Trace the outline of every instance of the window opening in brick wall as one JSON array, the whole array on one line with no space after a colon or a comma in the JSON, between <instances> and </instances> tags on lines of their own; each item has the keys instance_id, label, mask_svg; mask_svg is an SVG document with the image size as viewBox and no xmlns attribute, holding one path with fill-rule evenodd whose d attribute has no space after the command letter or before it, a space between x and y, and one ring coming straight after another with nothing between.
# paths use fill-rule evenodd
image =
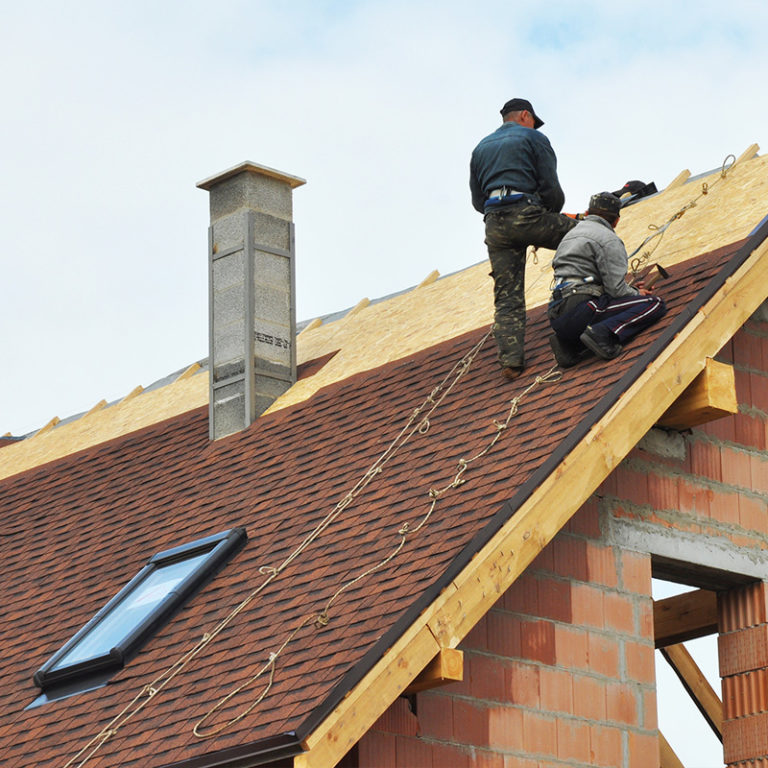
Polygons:
<instances>
[{"instance_id":1,"label":"window opening in brick wall","mask_svg":"<svg viewBox=\"0 0 768 768\"><path fill-rule=\"evenodd\" d=\"M36 706L48 701L101 686L131 658L171 617L189 597L213 577L246 542L245 528L236 528L155 554L131 581L124 587L85 625L36 672L33 680L44 692L31 706Z\"/></svg>"},{"instance_id":2,"label":"window opening in brick wall","mask_svg":"<svg viewBox=\"0 0 768 768\"><path fill-rule=\"evenodd\" d=\"M685 768L723 768L723 746L683 686L678 676L659 650L656 650L655 657L659 730L664 736ZM719 697L722 695L717 652L717 633L685 641L684 646ZM658 600L694 591L696 588L654 578L652 582L653 599Z\"/></svg>"}]
</instances>

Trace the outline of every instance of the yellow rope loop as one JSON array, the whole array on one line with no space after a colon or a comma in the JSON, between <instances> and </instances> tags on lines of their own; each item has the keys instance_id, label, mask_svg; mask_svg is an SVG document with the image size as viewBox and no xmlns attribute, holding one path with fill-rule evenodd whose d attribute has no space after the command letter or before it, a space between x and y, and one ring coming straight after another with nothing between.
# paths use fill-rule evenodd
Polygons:
<instances>
[{"instance_id":1,"label":"yellow rope loop","mask_svg":"<svg viewBox=\"0 0 768 768\"><path fill-rule=\"evenodd\" d=\"M510 401L510 409L509 416L515 415L518 411L518 407L520 399L520 396L517 396Z\"/></svg>"},{"instance_id":2,"label":"yellow rope loop","mask_svg":"<svg viewBox=\"0 0 768 768\"><path fill-rule=\"evenodd\" d=\"M532 261L534 265L538 265L539 262L538 253L537 247L533 246L531 250Z\"/></svg>"},{"instance_id":3,"label":"yellow rope loop","mask_svg":"<svg viewBox=\"0 0 768 768\"><path fill-rule=\"evenodd\" d=\"M277 576L278 572L277 568L270 566L261 566L258 570L261 575L270 576ZM203 639L207 639L207 635L205 635Z\"/></svg>"},{"instance_id":4,"label":"yellow rope loop","mask_svg":"<svg viewBox=\"0 0 768 768\"><path fill-rule=\"evenodd\" d=\"M154 687L155 686L150 686L147 691L147 694L149 698L151 698L155 696L158 692L158 688Z\"/></svg>"},{"instance_id":5,"label":"yellow rope loop","mask_svg":"<svg viewBox=\"0 0 768 768\"><path fill-rule=\"evenodd\" d=\"M315 625L319 628L326 627L329 623L329 617L326 611L322 611L322 612L318 614L315 620Z\"/></svg>"},{"instance_id":6,"label":"yellow rope loop","mask_svg":"<svg viewBox=\"0 0 768 768\"><path fill-rule=\"evenodd\" d=\"M438 499L441 493L438 489L430 488L428 492L429 498Z\"/></svg>"},{"instance_id":7,"label":"yellow rope loop","mask_svg":"<svg viewBox=\"0 0 768 768\"><path fill-rule=\"evenodd\" d=\"M406 536L410 531L410 523L406 521L398 530L398 534L401 536Z\"/></svg>"},{"instance_id":8,"label":"yellow rope loop","mask_svg":"<svg viewBox=\"0 0 768 768\"><path fill-rule=\"evenodd\" d=\"M421 434L426 434L429 430L431 425L428 417L424 417L424 419L418 424L417 431Z\"/></svg>"},{"instance_id":9,"label":"yellow rope loop","mask_svg":"<svg viewBox=\"0 0 768 768\"><path fill-rule=\"evenodd\" d=\"M702 195L707 195L709 191L709 186L707 182L702 182Z\"/></svg>"},{"instance_id":10,"label":"yellow rope loop","mask_svg":"<svg viewBox=\"0 0 768 768\"><path fill-rule=\"evenodd\" d=\"M497 430L498 431L500 432L506 429L508 425L506 423L493 419L493 423Z\"/></svg>"}]
</instances>

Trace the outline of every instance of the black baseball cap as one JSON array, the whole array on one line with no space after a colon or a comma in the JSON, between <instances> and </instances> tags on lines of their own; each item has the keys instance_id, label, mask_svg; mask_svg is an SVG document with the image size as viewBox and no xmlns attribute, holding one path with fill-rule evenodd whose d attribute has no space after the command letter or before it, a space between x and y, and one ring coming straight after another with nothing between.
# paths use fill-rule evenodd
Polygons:
<instances>
[{"instance_id":1,"label":"black baseball cap","mask_svg":"<svg viewBox=\"0 0 768 768\"><path fill-rule=\"evenodd\" d=\"M537 129L541 127L544 123L536 114L529 100L518 98L513 98L505 103L500 112L503 117L510 112L526 110L532 114L534 118L534 128Z\"/></svg>"},{"instance_id":2,"label":"black baseball cap","mask_svg":"<svg viewBox=\"0 0 768 768\"><path fill-rule=\"evenodd\" d=\"M615 217L619 215L622 205L621 200L616 195L609 192L602 192L594 195L590 198L588 211L591 213L605 213Z\"/></svg>"}]
</instances>

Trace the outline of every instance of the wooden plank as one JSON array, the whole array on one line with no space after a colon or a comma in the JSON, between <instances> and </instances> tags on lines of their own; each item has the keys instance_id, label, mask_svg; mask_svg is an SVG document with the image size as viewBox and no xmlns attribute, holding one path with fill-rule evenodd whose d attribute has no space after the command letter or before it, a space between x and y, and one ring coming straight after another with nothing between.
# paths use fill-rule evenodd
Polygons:
<instances>
[{"instance_id":1,"label":"wooden plank","mask_svg":"<svg viewBox=\"0 0 768 768\"><path fill-rule=\"evenodd\" d=\"M421 288L431 284L437 281L440 276L439 270L433 270L418 284L417 288Z\"/></svg>"},{"instance_id":2,"label":"wooden plank","mask_svg":"<svg viewBox=\"0 0 768 768\"><path fill-rule=\"evenodd\" d=\"M463 652L457 649L443 648L432 661L415 679L405 690L405 694L411 694L448 684L454 682L460 682L464 679L463 660Z\"/></svg>"},{"instance_id":3,"label":"wooden plank","mask_svg":"<svg viewBox=\"0 0 768 768\"><path fill-rule=\"evenodd\" d=\"M450 587L446 588L325 721L303 742L307 752L294 759L296 768L317 768L335 765L436 654L440 648L455 648L615 467L704 367L706 358L714 356L765 299L768 282L768 240L757 248L738 270L657 357L586 436L468 564ZM432 653L425 657L428 646L423 630L432 638Z\"/></svg>"},{"instance_id":4,"label":"wooden plank","mask_svg":"<svg viewBox=\"0 0 768 768\"><path fill-rule=\"evenodd\" d=\"M666 191L674 189L683 185L690 178L691 174L690 170L686 169L678 174L662 191Z\"/></svg>"},{"instance_id":5,"label":"wooden plank","mask_svg":"<svg viewBox=\"0 0 768 768\"><path fill-rule=\"evenodd\" d=\"M739 412L735 386L735 375L733 366L708 358L704 369L684 391L680 396L658 421L659 426L682 430Z\"/></svg>"},{"instance_id":6,"label":"wooden plank","mask_svg":"<svg viewBox=\"0 0 768 768\"><path fill-rule=\"evenodd\" d=\"M722 743L723 706L721 700L683 644L675 644L662 649L661 653L676 673L682 684L718 738Z\"/></svg>"},{"instance_id":7,"label":"wooden plank","mask_svg":"<svg viewBox=\"0 0 768 768\"><path fill-rule=\"evenodd\" d=\"M718 628L717 601L716 592L700 589L660 600L654 602L654 631L656 648L660 648L716 633Z\"/></svg>"},{"instance_id":8,"label":"wooden plank","mask_svg":"<svg viewBox=\"0 0 768 768\"><path fill-rule=\"evenodd\" d=\"M683 762L681 762L671 746L661 732L659 732L659 762L660 768L684 768Z\"/></svg>"}]
</instances>

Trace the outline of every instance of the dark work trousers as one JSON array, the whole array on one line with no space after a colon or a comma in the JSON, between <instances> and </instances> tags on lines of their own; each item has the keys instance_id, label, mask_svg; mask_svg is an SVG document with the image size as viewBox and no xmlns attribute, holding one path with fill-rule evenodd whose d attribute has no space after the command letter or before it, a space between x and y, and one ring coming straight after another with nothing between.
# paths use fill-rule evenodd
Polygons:
<instances>
[{"instance_id":1,"label":"dark work trousers","mask_svg":"<svg viewBox=\"0 0 768 768\"><path fill-rule=\"evenodd\" d=\"M502 367L524 367L525 303L525 265L526 249L530 245L555 249L566 233L576 225L576 221L562 214L554 213L524 197L518 202L491 209L484 216L486 233L485 242L488 249L494 283L495 314L493 331L498 349L498 358Z\"/></svg>"},{"instance_id":2,"label":"dark work trousers","mask_svg":"<svg viewBox=\"0 0 768 768\"><path fill-rule=\"evenodd\" d=\"M559 303L551 302L548 311L551 326L560 339L580 345L579 338L587 326L603 326L613 333L623 345L637 334L657 321L666 313L666 307L662 299L656 296L632 296L612 298L606 294L596 297L580 294L573 294Z\"/></svg>"}]
</instances>

